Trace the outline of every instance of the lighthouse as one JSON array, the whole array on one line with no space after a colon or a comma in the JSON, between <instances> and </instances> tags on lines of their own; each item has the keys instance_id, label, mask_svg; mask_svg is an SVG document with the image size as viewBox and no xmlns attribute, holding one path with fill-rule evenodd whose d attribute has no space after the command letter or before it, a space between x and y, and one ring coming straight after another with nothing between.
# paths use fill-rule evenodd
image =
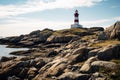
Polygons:
<instances>
[{"instance_id":1,"label":"lighthouse","mask_svg":"<svg viewBox=\"0 0 120 80\"><path fill-rule=\"evenodd\" d=\"M74 24L71 25L71 28L82 28L82 25L79 24L79 14L77 9L74 14Z\"/></svg>"}]
</instances>

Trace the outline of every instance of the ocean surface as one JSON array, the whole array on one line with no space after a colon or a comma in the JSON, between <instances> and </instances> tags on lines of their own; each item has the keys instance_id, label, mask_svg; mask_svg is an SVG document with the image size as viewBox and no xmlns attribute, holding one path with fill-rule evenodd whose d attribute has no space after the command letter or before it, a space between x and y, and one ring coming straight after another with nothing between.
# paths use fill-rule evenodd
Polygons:
<instances>
[{"instance_id":1,"label":"ocean surface","mask_svg":"<svg viewBox=\"0 0 120 80\"><path fill-rule=\"evenodd\" d=\"M7 45L0 45L0 58L3 56L8 56L6 57L12 56L14 55L9 55L10 52L22 50L28 50L28 48L6 48Z\"/></svg>"}]
</instances>

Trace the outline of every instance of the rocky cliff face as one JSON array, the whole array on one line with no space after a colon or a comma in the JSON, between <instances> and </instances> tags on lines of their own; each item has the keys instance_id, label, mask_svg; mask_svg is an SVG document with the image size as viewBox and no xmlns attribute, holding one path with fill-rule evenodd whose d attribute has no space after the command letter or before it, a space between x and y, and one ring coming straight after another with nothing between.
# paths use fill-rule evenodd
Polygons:
<instances>
[{"instance_id":1,"label":"rocky cliff face","mask_svg":"<svg viewBox=\"0 0 120 80\"><path fill-rule=\"evenodd\" d=\"M92 34L93 33L86 30L88 29L68 29L64 30L54 31L50 29L45 29L41 31L39 30L34 31L28 34L24 35L17 36L4 38L0 39L0 43L3 44L11 44L14 46L8 46L11 47L18 47L16 46L21 47L32 47L30 46L36 47L39 45L37 44L46 43L44 44L53 43L67 43L73 39L74 38L83 36Z\"/></svg>"},{"instance_id":2,"label":"rocky cliff face","mask_svg":"<svg viewBox=\"0 0 120 80\"><path fill-rule=\"evenodd\" d=\"M82 29L84 28L78 29L69 29L65 30L55 31L48 29L46 29L42 31L39 30L31 32L30 34L18 36L16 37L12 37L1 39L0 38L0 43L5 44L9 44L9 46L20 47L31 47L31 49L26 51L20 51L11 53L17 55L23 55L20 57L2 57L0 63L0 79L3 80L26 80L24 79L31 80L108 80L119 80L120 78L120 45L119 36L120 36L118 28L119 28L119 23L117 22L114 26L116 27L109 28L104 31L104 29L100 27L98 28L96 27L88 29ZM115 33L114 37L110 37L113 31Z\"/></svg>"},{"instance_id":3,"label":"rocky cliff face","mask_svg":"<svg viewBox=\"0 0 120 80\"><path fill-rule=\"evenodd\" d=\"M111 39L116 39L120 40L120 21L117 22L113 25L107 28L105 31L106 32L108 37Z\"/></svg>"}]
</instances>

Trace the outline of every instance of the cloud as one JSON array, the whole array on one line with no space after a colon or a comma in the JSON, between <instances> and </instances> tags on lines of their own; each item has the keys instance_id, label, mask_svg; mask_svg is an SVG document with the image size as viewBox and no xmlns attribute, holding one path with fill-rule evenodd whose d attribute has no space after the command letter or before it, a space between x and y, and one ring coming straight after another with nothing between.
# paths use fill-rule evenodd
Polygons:
<instances>
[{"instance_id":1,"label":"cloud","mask_svg":"<svg viewBox=\"0 0 120 80\"><path fill-rule=\"evenodd\" d=\"M5 27L10 26L16 26L16 28L19 27L23 26L26 27L30 27L30 26L34 27L38 26L42 28L41 29L47 28L58 29L63 29L59 27L63 26L67 26L66 29L68 26L68 29L73 22L74 21L46 21L39 19L30 18L20 17L16 17L7 19L4 20L0 20L3 21L3 25L1 22L0 26L2 27L3 26L7 26ZM95 25L100 26L98 25L113 21L119 21L120 20L120 16L118 16L116 17L104 19L94 20L84 21L80 21L80 25L81 23L84 27L84 25L89 25L86 27L90 27L90 25ZM64 30L64 27L63 28Z\"/></svg>"},{"instance_id":2,"label":"cloud","mask_svg":"<svg viewBox=\"0 0 120 80\"><path fill-rule=\"evenodd\" d=\"M82 21L83 24L88 24L86 25L95 24L93 25L98 24L104 23L110 21L112 20L110 19L101 19L101 20L89 21Z\"/></svg>"},{"instance_id":3,"label":"cloud","mask_svg":"<svg viewBox=\"0 0 120 80\"><path fill-rule=\"evenodd\" d=\"M45 28L48 28L56 30L60 29L69 28L70 28L70 24L73 22L64 22L50 21L44 21L37 19L32 19L28 18L30 19L26 18L17 17L13 19L12 17L10 20L10 18L6 20L4 20L4 24L0 24L0 36L4 36L2 37L7 36L14 36L23 34L27 34L31 32L31 31L38 30L38 29L41 30Z\"/></svg>"},{"instance_id":4,"label":"cloud","mask_svg":"<svg viewBox=\"0 0 120 80\"><path fill-rule=\"evenodd\" d=\"M115 17L114 20L119 21L120 21L120 15L119 17Z\"/></svg>"},{"instance_id":5,"label":"cloud","mask_svg":"<svg viewBox=\"0 0 120 80\"><path fill-rule=\"evenodd\" d=\"M115 23L116 21L120 21L120 16L115 17L106 19L103 19L91 21L81 21L81 25L82 24L87 27L97 27L95 26L99 27L97 26L105 27L106 29L106 27L111 25Z\"/></svg>"},{"instance_id":6,"label":"cloud","mask_svg":"<svg viewBox=\"0 0 120 80\"><path fill-rule=\"evenodd\" d=\"M113 6L110 8L120 8L120 6Z\"/></svg>"},{"instance_id":7,"label":"cloud","mask_svg":"<svg viewBox=\"0 0 120 80\"><path fill-rule=\"evenodd\" d=\"M0 5L0 18L5 18L11 16L15 16L20 14L24 14L32 12L41 11L51 9L62 8L69 9L67 8L82 7L88 7L93 6L100 2L105 1L103 0L26 0L28 1L23 4L15 5L16 4L8 5Z\"/></svg>"},{"instance_id":8,"label":"cloud","mask_svg":"<svg viewBox=\"0 0 120 80\"><path fill-rule=\"evenodd\" d=\"M16 17L12 18L8 18L10 19L1 20L4 22L0 24L0 32L2 28L3 29L5 29L3 30L11 28L12 29L16 29L20 30L21 28L21 30L25 29L28 30L26 29L31 29L31 31L37 29L41 29L39 30L46 28L55 29L59 29L68 28L71 24L72 22L58 21L44 21L39 19L35 19L31 18L33 19L29 18Z\"/></svg>"},{"instance_id":9,"label":"cloud","mask_svg":"<svg viewBox=\"0 0 120 80\"><path fill-rule=\"evenodd\" d=\"M0 24L0 36L7 36L20 35L21 33L23 34L27 34L32 31L40 29L39 30L45 29L43 28L48 28L56 30L57 28L57 30L59 29L63 29L70 28L71 24L74 22L70 21L72 22L65 21L67 22L63 21L64 22L60 21L45 21L38 19L18 17L13 17L15 18L10 18L6 20L6 19L1 21L3 21L3 24ZM113 24L117 21L120 20L120 16L115 17L106 19L95 20L93 22L92 20L90 21L80 21L80 25L81 24L85 27L103 27L105 28Z\"/></svg>"}]
</instances>

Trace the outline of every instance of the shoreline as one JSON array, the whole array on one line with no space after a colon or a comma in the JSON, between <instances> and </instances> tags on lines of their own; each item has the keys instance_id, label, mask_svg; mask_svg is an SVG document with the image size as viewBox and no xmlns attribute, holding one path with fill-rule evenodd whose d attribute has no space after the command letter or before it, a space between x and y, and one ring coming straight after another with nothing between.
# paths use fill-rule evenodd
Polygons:
<instances>
[{"instance_id":1,"label":"shoreline","mask_svg":"<svg viewBox=\"0 0 120 80\"><path fill-rule=\"evenodd\" d=\"M120 35L118 34L120 29L120 23L116 22L113 26L105 30L102 28L96 28L84 29L80 28L76 29L69 29L54 31L49 29L41 30L43 31L37 30L25 35L21 35L16 37L12 37L0 39L0 43L7 44L12 47L29 47L30 49L26 51L17 51L10 53L13 54L20 55L24 55L26 56L16 57L3 57L1 62L0 63L0 79L5 80L10 79L25 80L23 79L36 80L40 79L51 80L90 80L96 80L98 79L105 80L107 79L116 80L120 79ZM114 33L115 35L112 34Z\"/></svg>"}]
</instances>

